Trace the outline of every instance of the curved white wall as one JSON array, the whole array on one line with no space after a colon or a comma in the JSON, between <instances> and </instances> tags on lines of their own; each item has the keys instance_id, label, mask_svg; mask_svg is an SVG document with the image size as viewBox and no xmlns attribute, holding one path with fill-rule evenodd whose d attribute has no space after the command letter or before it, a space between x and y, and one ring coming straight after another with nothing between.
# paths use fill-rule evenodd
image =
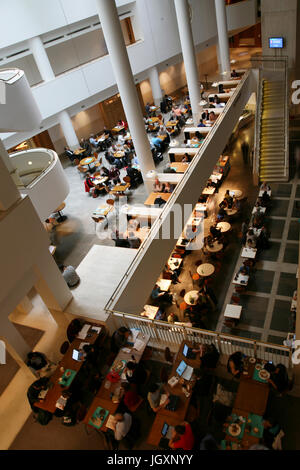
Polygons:
<instances>
[{"instance_id":1,"label":"curved white wall","mask_svg":"<svg viewBox=\"0 0 300 470\"><path fill-rule=\"evenodd\" d=\"M44 166L46 157L51 162L41 175L26 188L19 188L21 193L29 196L42 222L65 200L70 190L68 181L66 177L59 159L56 153L52 150L38 148L20 152L9 154L14 166L21 169L26 167L20 164L20 159L24 156L24 162L27 162L29 158L33 163L32 168L39 168L39 165ZM17 162L14 163L14 158Z\"/></svg>"}]
</instances>

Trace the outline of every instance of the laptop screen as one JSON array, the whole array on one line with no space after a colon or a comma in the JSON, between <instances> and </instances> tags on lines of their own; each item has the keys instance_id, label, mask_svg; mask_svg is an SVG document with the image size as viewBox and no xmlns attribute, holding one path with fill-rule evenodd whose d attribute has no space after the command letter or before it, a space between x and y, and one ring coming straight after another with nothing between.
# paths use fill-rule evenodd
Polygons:
<instances>
[{"instance_id":1,"label":"laptop screen","mask_svg":"<svg viewBox=\"0 0 300 470\"><path fill-rule=\"evenodd\" d=\"M189 350L188 346L185 344L183 350L183 354L186 358L187 357Z\"/></svg>"},{"instance_id":2,"label":"laptop screen","mask_svg":"<svg viewBox=\"0 0 300 470\"><path fill-rule=\"evenodd\" d=\"M72 357L73 359L77 361L81 360L79 359L80 353L78 350L74 349L73 348Z\"/></svg>"},{"instance_id":3,"label":"laptop screen","mask_svg":"<svg viewBox=\"0 0 300 470\"><path fill-rule=\"evenodd\" d=\"M161 433L164 437L165 437L168 431L169 425L166 423L164 423Z\"/></svg>"},{"instance_id":4,"label":"laptop screen","mask_svg":"<svg viewBox=\"0 0 300 470\"><path fill-rule=\"evenodd\" d=\"M177 369L176 370L177 374L181 377L181 376L186 368L187 367L187 363L186 365L185 361L182 360Z\"/></svg>"}]
</instances>

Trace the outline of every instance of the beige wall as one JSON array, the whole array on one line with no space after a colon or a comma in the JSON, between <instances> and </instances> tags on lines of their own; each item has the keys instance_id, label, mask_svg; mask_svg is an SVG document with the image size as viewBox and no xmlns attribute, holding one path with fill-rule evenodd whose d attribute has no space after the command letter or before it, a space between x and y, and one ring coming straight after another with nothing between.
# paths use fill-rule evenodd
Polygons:
<instances>
[{"instance_id":1,"label":"beige wall","mask_svg":"<svg viewBox=\"0 0 300 470\"><path fill-rule=\"evenodd\" d=\"M161 87L164 93L170 94L176 90L186 85L186 80L184 64L183 62L180 63L167 68L159 74ZM205 77L203 76L206 74L210 75L215 73L216 68L217 70L217 63L216 46L211 46L202 51L197 54L197 60L199 76L199 81L204 81ZM153 102L152 92L149 80L145 80L140 83L140 87L143 98L144 104L148 102Z\"/></svg>"}]
</instances>

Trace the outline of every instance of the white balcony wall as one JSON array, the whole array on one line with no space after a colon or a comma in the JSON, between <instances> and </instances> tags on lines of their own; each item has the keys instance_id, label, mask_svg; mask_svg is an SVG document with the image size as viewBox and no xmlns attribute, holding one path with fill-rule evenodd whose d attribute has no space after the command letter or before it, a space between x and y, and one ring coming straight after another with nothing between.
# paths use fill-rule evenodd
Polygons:
<instances>
[{"instance_id":1,"label":"white balcony wall","mask_svg":"<svg viewBox=\"0 0 300 470\"><path fill-rule=\"evenodd\" d=\"M138 0L135 4L117 1L118 6L123 6L124 12L129 9L135 13L133 24L143 35L143 39L127 48L133 73L137 77L136 82L141 81L147 78L146 71L153 66L158 66L161 73L170 66L182 62L181 50L175 13L174 5L172 0L154 0L150 2L146 0ZM53 127L58 121L54 118L61 110L68 109L71 115L80 110L80 105L92 106L97 102L107 98L116 92L116 85L109 56L104 56L60 75L50 82L39 84L33 88L34 96L39 104L43 120L42 127L47 130L50 120ZM204 49L216 42L217 33L214 4L211 0L202 0L200 8L198 0L191 0L192 21L194 40L197 49ZM36 5L37 10L44 14L51 3L51 11L57 9L55 27L59 28L66 25L66 21L78 21L97 13L93 9L93 1L84 2L84 9L81 1L62 0L59 4L46 1L28 0L32 9ZM68 67L76 63L75 57L82 57L93 35L86 34L79 37L78 42L82 41L80 48L74 51L75 39L69 41L63 45L61 51L52 62L57 72L62 69L63 61L68 63ZM247 17L249 26L255 22L255 0L248 0L227 8L227 14L228 24L235 27L244 27ZM16 145L24 139L36 134L38 132L11 136L0 134L6 148ZM49 13L49 19L40 25L39 33L36 32L37 25L32 25L31 36L44 33L51 26L54 30L53 21L53 15ZM13 30L19 34L18 25L23 32L22 41L26 36L27 26L22 19L22 27L19 15L14 15L14 23ZM61 6L65 9L66 18L64 25L61 18ZM12 0L16 12L21 0ZM96 54L99 50L97 45L91 54ZM49 54L51 61L51 47L47 47ZM237 10L232 8L238 6L240 12L237 16ZM242 15L244 6L248 13ZM4 22L0 18L0 23L6 29ZM10 11L10 7L6 5L4 9ZM179 66L180 74L182 74L182 66ZM242 21L238 24L239 15ZM174 74L171 79L176 81ZM3 9L0 5L0 14ZM180 76L178 82L182 82Z\"/></svg>"},{"instance_id":2,"label":"white balcony wall","mask_svg":"<svg viewBox=\"0 0 300 470\"><path fill-rule=\"evenodd\" d=\"M227 16L227 23L228 31L233 31L238 29L243 28L256 23L256 1L254 0L243 1L232 5L227 6L226 10Z\"/></svg>"}]
</instances>

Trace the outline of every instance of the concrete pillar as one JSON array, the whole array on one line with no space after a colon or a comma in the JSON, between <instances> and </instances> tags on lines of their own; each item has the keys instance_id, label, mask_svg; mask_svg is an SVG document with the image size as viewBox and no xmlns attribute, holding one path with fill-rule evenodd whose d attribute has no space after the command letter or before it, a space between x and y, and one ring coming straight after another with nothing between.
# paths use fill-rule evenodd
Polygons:
<instances>
[{"instance_id":1,"label":"concrete pillar","mask_svg":"<svg viewBox=\"0 0 300 470\"><path fill-rule=\"evenodd\" d=\"M186 76L190 99L193 118L195 124L198 123L200 110L199 105L201 98L199 83L196 55L193 40L192 30L189 13L189 6L187 0L175 0L175 6L178 26L181 45L185 69Z\"/></svg>"},{"instance_id":2,"label":"concrete pillar","mask_svg":"<svg viewBox=\"0 0 300 470\"><path fill-rule=\"evenodd\" d=\"M48 81L54 79L55 77L52 67L42 41L40 37L38 36L28 40L29 47L33 55L39 71L43 80L44 81Z\"/></svg>"},{"instance_id":3,"label":"concrete pillar","mask_svg":"<svg viewBox=\"0 0 300 470\"><path fill-rule=\"evenodd\" d=\"M5 342L6 346L10 345L9 351L11 355L12 349L15 353L12 354L14 356L20 357L23 362L25 360L28 353L31 349L15 327L7 317L6 319L2 319L1 324L1 334L0 338Z\"/></svg>"},{"instance_id":4,"label":"concrete pillar","mask_svg":"<svg viewBox=\"0 0 300 470\"><path fill-rule=\"evenodd\" d=\"M141 109L126 48L124 41L115 1L107 0L96 0L97 9L110 58L123 106L137 156L146 188L150 194L152 187L147 181L146 176L149 171L155 169L148 138L146 132Z\"/></svg>"},{"instance_id":5,"label":"concrete pillar","mask_svg":"<svg viewBox=\"0 0 300 470\"><path fill-rule=\"evenodd\" d=\"M154 105L159 106L161 101L162 101L163 96L162 95L162 91L160 85L159 76L157 68L155 66L150 69L149 70L149 78L152 91L153 101L154 99Z\"/></svg>"},{"instance_id":6,"label":"concrete pillar","mask_svg":"<svg viewBox=\"0 0 300 470\"><path fill-rule=\"evenodd\" d=\"M14 182L12 175L15 175L14 170L11 164L10 159L6 150L0 138L0 211L4 211L8 209L20 199L20 194Z\"/></svg>"},{"instance_id":7,"label":"concrete pillar","mask_svg":"<svg viewBox=\"0 0 300 470\"><path fill-rule=\"evenodd\" d=\"M55 79L55 75L50 62L42 41L40 37L35 37L28 40L30 49L34 57L39 71L44 81L49 81ZM72 121L67 111L65 110L58 114L59 121L68 146L72 149L75 149L79 147L79 141L73 127Z\"/></svg>"},{"instance_id":8,"label":"concrete pillar","mask_svg":"<svg viewBox=\"0 0 300 470\"><path fill-rule=\"evenodd\" d=\"M216 19L217 23L218 37L218 43L220 56L221 68L221 72L225 75L229 74L230 70L230 60L229 45L227 29L226 6L224 0L215 0Z\"/></svg>"},{"instance_id":9,"label":"concrete pillar","mask_svg":"<svg viewBox=\"0 0 300 470\"><path fill-rule=\"evenodd\" d=\"M67 111L65 110L61 112L60 112L58 116L59 122L66 140L68 146L73 150L79 147L80 146L79 141L76 134L73 126L72 121Z\"/></svg>"}]
</instances>

